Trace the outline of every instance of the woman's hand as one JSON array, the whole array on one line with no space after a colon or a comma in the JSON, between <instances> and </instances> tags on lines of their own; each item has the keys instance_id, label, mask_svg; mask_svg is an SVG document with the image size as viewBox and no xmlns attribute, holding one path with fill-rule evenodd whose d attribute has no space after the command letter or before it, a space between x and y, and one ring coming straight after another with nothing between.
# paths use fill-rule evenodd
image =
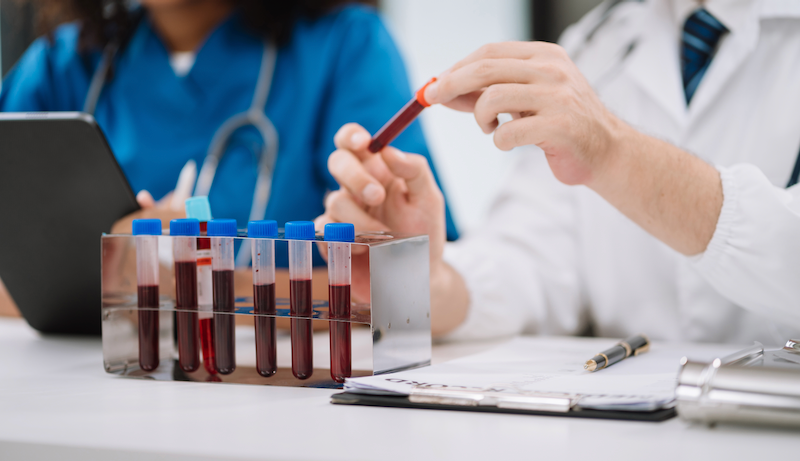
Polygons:
<instances>
[{"instance_id":1,"label":"woman's hand","mask_svg":"<svg viewBox=\"0 0 800 461\"><path fill-rule=\"evenodd\" d=\"M370 153L367 149L371 136L364 128L356 124L347 124L340 129L334 139L337 150L329 157L328 168L342 188L327 195L325 213L315 221L318 230L322 230L325 224L332 222L353 223L357 232L372 231L389 231L430 235L431 276L441 264L446 235L444 199L424 156L404 153L392 147L387 147L377 154ZM368 255L363 247L353 246L353 295L360 300L368 300L368 285L357 283L368 280ZM328 246L322 244L320 249L325 254Z\"/></svg>"},{"instance_id":2,"label":"woman's hand","mask_svg":"<svg viewBox=\"0 0 800 461\"><path fill-rule=\"evenodd\" d=\"M494 144L504 151L515 147L534 144L542 148L556 177L565 184L590 184L610 162L606 161L617 150L615 146L620 136L630 128L610 113L603 105L581 73L560 46L541 42L506 42L484 46L439 76L436 82L428 86L424 98L432 104L438 103L457 110L473 112L480 127L486 134L494 132ZM497 115L508 112L515 119L498 126Z\"/></svg>"},{"instance_id":3,"label":"woman's hand","mask_svg":"<svg viewBox=\"0 0 800 461\"><path fill-rule=\"evenodd\" d=\"M157 203L148 191L144 190L138 193L136 197L141 209L124 217L112 225L111 233L130 234L132 231L132 221L136 219L161 219L163 225L167 225L172 219L185 218L185 212L181 206L177 212L172 205L172 193L168 194L159 201Z\"/></svg>"}]
</instances>

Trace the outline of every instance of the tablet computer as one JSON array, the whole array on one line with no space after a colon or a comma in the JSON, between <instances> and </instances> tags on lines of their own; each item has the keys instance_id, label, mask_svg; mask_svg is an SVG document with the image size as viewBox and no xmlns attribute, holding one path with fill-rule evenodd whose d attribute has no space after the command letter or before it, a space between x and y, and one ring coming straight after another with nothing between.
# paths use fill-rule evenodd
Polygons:
<instances>
[{"instance_id":1,"label":"tablet computer","mask_svg":"<svg viewBox=\"0 0 800 461\"><path fill-rule=\"evenodd\" d=\"M0 113L0 277L23 316L32 327L44 333L101 334L101 233L110 231L113 223L139 208L135 196L98 125L90 115L76 112L42 113Z\"/></svg>"}]
</instances>

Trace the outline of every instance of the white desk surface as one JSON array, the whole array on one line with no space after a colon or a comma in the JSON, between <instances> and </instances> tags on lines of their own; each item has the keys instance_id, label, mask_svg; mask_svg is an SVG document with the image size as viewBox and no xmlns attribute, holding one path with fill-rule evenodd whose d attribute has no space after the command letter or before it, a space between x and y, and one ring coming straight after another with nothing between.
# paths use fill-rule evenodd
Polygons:
<instances>
[{"instance_id":1,"label":"white desk surface","mask_svg":"<svg viewBox=\"0 0 800 461\"><path fill-rule=\"evenodd\" d=\"M663 423L608 421L567 418L331 405L328 400L333 390L137 380L107 374L103 369L100 339L40 336L21 320L0 318L0 460L31 459L88 460L100 459L156 459L401 460L453 459L466 460L524 459L605 460L641 459L755 460L785 460L800 453L800 431L719 426L713 429L673 419ZM442 361L482 350L494 344L450 345L434 347L434 361Z\"/></svg>"}]
</instances>

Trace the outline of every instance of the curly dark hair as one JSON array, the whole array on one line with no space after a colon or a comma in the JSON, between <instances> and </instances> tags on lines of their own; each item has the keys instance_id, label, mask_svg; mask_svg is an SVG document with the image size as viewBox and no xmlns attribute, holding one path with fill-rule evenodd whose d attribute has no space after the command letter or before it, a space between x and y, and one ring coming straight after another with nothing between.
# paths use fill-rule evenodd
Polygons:
<instances>
[{"instance_id":1,"label":"curly dark hair","mask_svg":"<svg viewBox=\"0 0 800 461\"><path fill-rule=\"evenodd\" d=\"M119 40L130 35L131 29L136 24L134 13L126 7L127 0L21 0L37 5L36 25L39 33L49 35L60 23L76 20L82 22L79 49L83 51L104 46L112 40ZM349 3L360 3L376 6L378 0L231 0L242 12L242 17L247 27L257 34L266 36L280 45L289 41L294 22L301 17L313 18L321 16L335 7Z\"/></svg>"}]
</instances>

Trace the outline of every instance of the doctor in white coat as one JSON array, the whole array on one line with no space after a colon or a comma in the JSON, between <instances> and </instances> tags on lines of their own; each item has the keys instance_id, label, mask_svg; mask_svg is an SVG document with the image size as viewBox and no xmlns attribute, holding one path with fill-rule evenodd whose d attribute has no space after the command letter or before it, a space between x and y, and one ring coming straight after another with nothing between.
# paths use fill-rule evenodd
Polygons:
<instances>
[{"instance_id":1,"label":"doctor in white coat","mask_svg":"<svg viewBox=\"0 0 800 461\"><path fill-rule=\"evenodd\" d=\"M423 232L431 237L432 326L436 335L457 339L484 338L522 333L577 334L622 337L642 332L660 340L780 344L800 331L800 186L787 187L798 180L800 143L800 2L769 0L650 0L605 2L565 32L560 46L539 43L502 43L485 46L443 73L426 91L427 101L474 113L478 125L504 150L523 146L526 151L482 227L445 249L443 200L423 157L388 148L373 157L366 149L370 134L354 124L341 128L328 167L344 188L330 195L318 225L333 221L354 222L357 228ZM510 112L514 120L498 125L496 116ZM354 271L366 262L354 256ZM363 194L379 186L381 194Z\"/></svg>"}]
</instances>

